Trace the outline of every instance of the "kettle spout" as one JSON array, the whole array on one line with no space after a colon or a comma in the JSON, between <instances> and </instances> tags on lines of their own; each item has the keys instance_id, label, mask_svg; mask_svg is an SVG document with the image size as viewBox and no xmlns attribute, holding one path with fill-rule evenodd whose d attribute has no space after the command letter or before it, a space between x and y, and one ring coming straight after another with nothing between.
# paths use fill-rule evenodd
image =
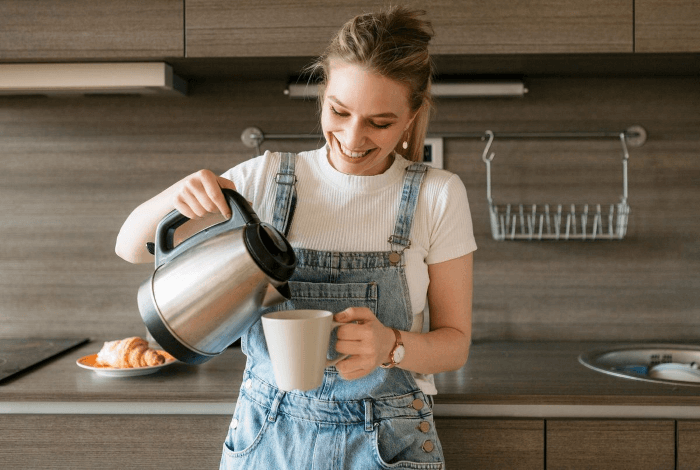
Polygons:
<instances>
[{"instance_id":1,"label":"kettle spout","mask_svg":"<svg viewBox=\"0 0 700 470\"><path fill-rule=\"evenodd\" d=\"M268 308L266 307L271 307L283 302L291 299L291 292L288 283L285 283L275 286L271 284L268 284L265 295L262 301L262 306Z\"/></svg>"}]
</instances>

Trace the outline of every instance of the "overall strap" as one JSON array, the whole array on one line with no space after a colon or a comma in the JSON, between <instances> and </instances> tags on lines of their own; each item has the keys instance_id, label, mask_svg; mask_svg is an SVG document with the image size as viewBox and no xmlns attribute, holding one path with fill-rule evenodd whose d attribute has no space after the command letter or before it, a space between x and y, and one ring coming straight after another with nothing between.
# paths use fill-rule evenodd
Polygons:
<instances>
[{"instance_id":1,"label":"overall strap","mask_svg":"<svg viewBox=\"0 0 700 470\"><path fill-rule=\"evenodd\" d=\"M274 212L272 225L286 237L288 234L296 203L296 191L295 187L297 179L295 175L295 153L281 153L281 159L279 171L276 176L277 187Z\"/></svg>"},{"instance_id":2,"label":"overall strap","mask_svg":"<svg viewBox=\"0 0 700 470\"><path fill-rule=\"evenodd\" d=\"M421 186L429 167L422 163L414 163L406 168L406 173L402 190L400 204L395 223L394 233L388 239L394 253L401 253L410 246L411 242L409 238L415 211ZM395 245L400 245L398 250L393 249Z\"/></svg>"}]
</instances>

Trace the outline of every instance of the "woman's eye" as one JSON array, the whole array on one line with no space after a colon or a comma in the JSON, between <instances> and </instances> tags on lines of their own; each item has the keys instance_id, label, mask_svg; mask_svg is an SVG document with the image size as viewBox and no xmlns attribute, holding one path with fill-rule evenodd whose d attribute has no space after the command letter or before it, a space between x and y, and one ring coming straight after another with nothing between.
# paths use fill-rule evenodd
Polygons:
<instances>
[{"instance_id":1,"label":"woman's eye","mask_svg":"<svg viewBox=\"0 0 700 470\"><path fill-rule=\"evenodd\" d=\"M393 123L381 124L370 122L369 124L373 127L379 129L386 129L390 127ZM334 106L330 106L330 109L334 115L341 117L348 117L350 113L340 112L336 110Z\"/></svg>"},{"instance_id":2,"label":"woman's eye","mask_svg":"<svg viewBox=\"0 0 700 470\"><path fill-rule=\"evenodd\" d=\"M347 113L343 113L339 112L332 106L330 106L330 108L334 114L339 116L344 117L348 116L348 114Z\"/></svg>"}]
</instances>

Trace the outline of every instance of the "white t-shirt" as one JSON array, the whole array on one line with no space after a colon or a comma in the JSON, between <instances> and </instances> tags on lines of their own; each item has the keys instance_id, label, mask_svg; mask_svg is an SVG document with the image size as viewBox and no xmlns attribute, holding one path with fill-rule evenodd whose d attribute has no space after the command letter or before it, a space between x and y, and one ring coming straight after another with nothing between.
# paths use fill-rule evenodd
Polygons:
<instances>
[{"instance_id":1,"label":"white t-shirt","mask_svg":"<svg viewBox=\"0 0 700 470\"><path fill-rule=\"evenodd\" d=\"M317 150L299 153L296 160L297 192L297 203L287 238L293 247L325 251L387 251L391 249L387 239L393 233L406 169L412 163L397 154L392 166L382 174L374 176L360 176L341 173L330 165L325 146ZM458 176L445 170L431 168L425 176L419 196L410 236L411 246L404 253L406 261L405 270L414 320L412 331L428 331L427 314L428 264L438 263L463 256L476 249L466 189ZM279 153L266 152L261 156L245 161L221 175L233 181L237 189L251 204L261 220L270 224L273 218L276 193L276 176L279 170L281 158ZM432 375L414 374L417 383L426 394L437 394Z\"/></svg>"}]
</instances>

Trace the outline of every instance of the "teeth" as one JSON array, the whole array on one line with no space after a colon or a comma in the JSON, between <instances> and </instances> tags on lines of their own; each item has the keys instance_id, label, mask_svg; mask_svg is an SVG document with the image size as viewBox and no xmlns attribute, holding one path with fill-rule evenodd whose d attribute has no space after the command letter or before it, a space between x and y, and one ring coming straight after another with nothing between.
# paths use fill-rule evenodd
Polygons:
<instances>
[{"instance_id":1,"label":"teeth","mask_svg":"<svg viewBox=\"0 0 700 470\"><path fill-rule=\"evenodd\" d=\"M368 154L371 150L371 149L364 152L352 152L341 145L341 150L343 154L351 158L359 158L364 156Z\"/></svg>"}]
</instances>

